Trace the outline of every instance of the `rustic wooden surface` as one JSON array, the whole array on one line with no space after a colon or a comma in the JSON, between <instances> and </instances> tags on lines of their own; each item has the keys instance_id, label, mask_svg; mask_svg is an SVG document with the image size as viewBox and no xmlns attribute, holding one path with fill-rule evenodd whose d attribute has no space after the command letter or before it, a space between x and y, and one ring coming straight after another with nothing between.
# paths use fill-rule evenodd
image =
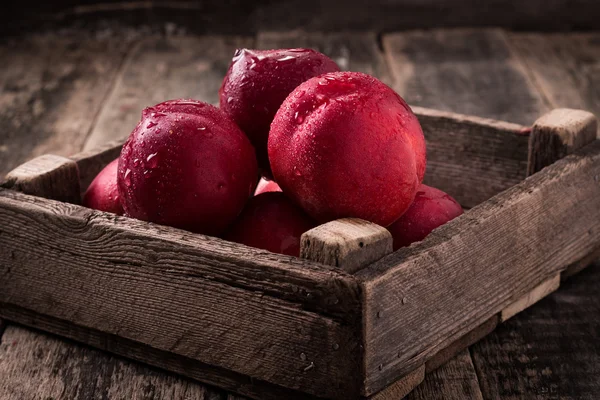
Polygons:
<instances>
[{"instance_id":1,"label":"rustic wooden surface","mask_svg":"<svg viewBox=\"0 0 600 400\"><path fill-rule=\"evenodd\" d=\"M559 290L523 313L512 318L470 349L478 375L475 379L471 362L460 362L466 353L426 376L424 383L410 395L411 399L430 398L434 399L479 398L477 393L464 395L448 387L471 386L478 380L485 399L565 398L570 399L594 399L600 388L597 377L600 361L597 334L600 328L597 287L600 282L600 265L585 271L563 284ZM27 159L48 152L66 156L79 151L92 131L100 132L94 122L101 111L118 107L104 100L116 90L114 84L140 40L139 33L116 38L108 34L88 38L77 33L23 38L0 44L0 50L5 66L0 72L0 103L6 105L0 113L0 119L6 128L0 135L0 170L5 173ZM420 62L409 61L431 74L426 61L447 57L443 65L448 80L464 82L465 78L455 64L473 63L496 64L496 70L524 76L515 79L526 84L521 88L506 88L504 81L495 88L481 84L490 91L469 99L456 100L447 93L437 94L441 87L458 87L460 96L465 96L466 88L448 83L430 91L422 82L419 68L411 70L414 82L408 82L407 87L422 87L419 104L426 107L438 107L457 112L473 109L487 109L490 117L529 125L546 110L556 107L582 108L600 114L600 53L597 49L600 37L597 33L569 34L505 33L510 52L504 59L509 61L509 67L497 67L498 58L484 51L486 47L496 48L500 32L482 34L473 50L458 51L454 62L451 54L433 46L419 49L424 53L437 51L438 55L411 54ZM85 383L72 379L61 382L60 375L49 373L67 362L56 353L47 353L44 363L36 362L31 368L48 379L49 385L64 385L69 394ZM18 340L32 333L19 327L14 345L24 354L42 349L55 338L36 332L37 340ZM65 350L81 364L85 359L92 371L101 371L113 358L104 352L78 353L74 350ZM108 371L96 390L101 394L112 387L115 393L131 393L128 380ZM348 62L352 69L367 68L373 71L386 71L380 60L394 57L377 53L377 43L360 46L373 55L374 63L371 67L368 61ZM517 103L525 106L490 111L490 104L499 104L495 97L509 92L517 94ZM34 385L19 387L21 398L36 398L47 392ZM22 382L29 373L22 370L12 374L11 381ZM351 43L346 51L335 48L340 58L349 53L351 59L355 52ZM127 110L129 119L136 121L140 110ZM426 32L407 32L396 35L417 35L425 41ZM433 44L441 40L438 30L427 40ZM64 349L74 349L77 345L59 340ZM0 347L0 363L6 359L5 347ZM521 101L530 97L537 110ZM222 392L209 398L227 399L227 395ZM451 36L464 35L465 30L449 32ZM148 74L142 70L154 65L139 65L140 74ZM5 387L15 391L17 385L9 382ZM490 35L495 43L485 44ZM441 104L438 95L446 99L446 104ZM173 74L168 79L177 80L178 74ZM522 88L533 93L522 95ZM74 86L88 88L80 92ZM589 13L590 22L597 20ZM300 36L297 43L306 43ZM478 36L475 30L470 40ZM156 393L166 391L156 387ZM76 127L62 130L61 126ZM522 20L529 24L529 17Z\"/></svg>"},{"instance_id":2,"label":"rustic wooden surface","mask_svg":"<svg viewBox=\"0 0 600 400\"><path fill-rule=\"evenodd\" d=\"M594 251L600 238L599 220L600 216L600 141L595 141L504 192L437 229L418 245L398 250L354 275L365 281L363 288L364 344L366 350L367 392L380 390L399 376L420 366L435 354L532 290L544 280ZM423 324L423 315L436 324Z\"/></svg>"}]
</instances>

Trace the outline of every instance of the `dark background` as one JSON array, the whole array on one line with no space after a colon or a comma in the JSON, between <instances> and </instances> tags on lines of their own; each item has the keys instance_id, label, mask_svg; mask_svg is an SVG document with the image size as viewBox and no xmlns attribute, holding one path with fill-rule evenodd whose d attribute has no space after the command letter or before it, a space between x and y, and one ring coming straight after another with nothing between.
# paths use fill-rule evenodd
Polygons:
<instances>
[{"instance_id":1,"label":"dark background","mask_svg":"<svg viewBox=\"0 0 600 400\"><path fill-rule=\"evenodd\" d=\"M158 29L163 29L166 21L185 27L187 31L194 33L251 33L260 30L285 30L301 28L325 31L352 30L370 30L381 32L420 28L468 26L496 26L519 30L552 31L584 30L595 29L600 19L600 3L596 0L379 0L364 1L268 0L246 1L242 0L170 1L137 1L60 0L41 3L30 1L18 1L3 5L0 14L0 33L13 35L22 32L66 26L96 28L109 20L128 25L153 25Z\"/></svg>"}]
</instances>

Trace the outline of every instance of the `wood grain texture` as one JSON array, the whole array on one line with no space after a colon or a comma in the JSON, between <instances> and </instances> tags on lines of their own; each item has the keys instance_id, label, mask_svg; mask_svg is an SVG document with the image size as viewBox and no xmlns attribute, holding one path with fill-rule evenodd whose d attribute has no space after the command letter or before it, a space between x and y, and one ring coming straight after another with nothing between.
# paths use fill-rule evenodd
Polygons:
<instances>
[{"instance_id":1,"label":"wood grain texture","mask_svg":"<svg viewBox=\"0 0 600 400\"><path fill-rule=\"evenodd\" d=\"M362 72L375 76L384 82L390 85L391 77L387 65L378 45L376 32L342 32L328 33L297 31L285 32L258 32L256 48L264 49L306 47L322 52L334 60L342 70Z\"/></svg>"},{"instance_id":2,"label":"wood grain texture","mask_svg":"<svg viewBox=\"0 0 600 400\"><path fill-rule=\"evenodd\" d=\"M0 218L4 221L0 233L0 303L10 304L144 344L272 383L326 397L339 398L358 391L356 363L358 340L354 325L360 311L357 285L352 277L319 264L267 252L171 228L159 226L5 190L0 190Z\"/></svg>"},{"instance_id":3,"label":"wood grain texture","mask_svg":"<svg viewBox=\"0 0 600 400\"><path fill-rule=\"evenodd\" d=\"M116 357L47 335L12 325L8 327L0 347L0 398L7 400L37 400L60 399L83 400L120 399L153 400L206 400L223 398L224 394L217 390L208 388L189 380Z\"/></svg>"},{"instance_id":4,"label":"wood grain texture","mask_svg":"<svg viewBox=\"0 0 600 400\"><path fill-rule=\"evenodd\" d=\"M598 127L598 121L592 113L583 110L565 109L555 109L536 120L533 126L529 142L528 169L528 176L534 173L595 140Z\"/></svg>"},{"instance_id":5,"label":"wood grain texture","mask_svg":"<svg viewBox=\"0 0 600 400\"><path fill-rule=\"evenodd\" d=\"M559 273L553 277L544 281L528 293L523 296L509 305L500 312L500 322L504 322L514 316L536 303L559 288L561 279L560 278L561 274Z\"/></svg>"},{"instance_id":6,"label":"wood grain texture","mask_svg":"<svg viewBox=\"0 0 600 400\"><path fill-rule=\"evenodd\" d=\"M432 372L427 373L423 382L412 391L406 398L406 400L483 400L479 385L478 379L468 350L463 350L453 358L442 366Z\"/></svg>"},{"instance_id":7,"label":"wood grain texture","mask_svg":"<svg viewBox=\"0 0 600 400\"><path fill-rule=\"evenodd\" d=\"M339 268L349 273L353 273L392 252L392 236L388 230L376 224L355 218L345 218L323 224L304 233L301 237L301 244L300 257Z\"/></svg>"},{"instance_id":8,"label":"wood grain texture","mask_svg":"<svg viewBox=\"0 0 600 400\"><path fill-rule=\"evenodd\" d=\"M600 343L597 338L600 327L600 298L597 294L597 289L600 284L600 264L596 263L562 284L560 289L530 308L502 324L490 335L472 347L473 361L479 377L484 399L519 400L523 399L542 400L548 399L591 400L596 399L600 390L600 382L598 378L598 367L600 363Z\"/></svg>"},{"instance_id":9,"label":"wood grain texture","mask_svg":"<svg viewBox=\"0 0 600 400\"><path fill-rule=\"evenodd\" d=\"M77 164L73 161L67 158L54 155L44 155L38 157L23 164L8 173L2 186L3 187L19 191L24 193L60 201L76 204L81 203L79 179Z\"/></svg>"},{"instance_id":10,"label":"wood grain texture","mask_svg":"<svg viewBox=\"0 0 600 400\"><path fill-rule=\"evenodd\" d=\"M29 327L35 328L77 341L108 352L176 373L195 380L212 384L254 399L265 400L278 400L282 399L299 400L317 400L317 398L304 393L294 391L224 369L201 363L195 360L164 351L158 350L131 340L75 325L66 321L50 317L13 306L3 306L0 310L1 314L12 320ZM95 353L97 358L108 357L100 353ZM99 359L98 363L105 362Z\"/></svg>"},{"instance_id":11,"label":"wood grain texture","mask_svg":"<svg viewBox=\"0 0 600 400\"><path fill-rule=\"evenodd\" d=\"M531 291L535 284L556 273L595 250L600 242L600 230L597 223L600 217L600 141L596 141L544 170L439 228L418 245L398 251L354 275L364 280L363 289L366 304L363 313L367 393L380 390L397 376L410 371L510 304L512 299ZM435 323L423 323L423 315Z\"/></svg>"},{"instance_id":12,"label":"wood grain texture","mask_svg":"<svg viewBox=\"0 0 600 400\"><path fill-rule=\"evenodd\" d=\"M596 32L589 33L554 33L550 34L530 33L509 33L510 42L527 67L538 90L545 96L547 103L554 107L561 107L587 110L600 116L600 92L597 87L600 80L600 34Z\"/></svg>"},{"instance_id":13,"label":"wood grain texture","mask_svg":"<svg viewBox=\"0 0 600 400\"><path fill-rule=\"evenodd\" d=\"M146 107L171 99L182 98L191 98L218 105L218 91L236 47L251 47L253 42L251 38L217 36L172 36L168 37L151 36L142 40L130 53L111 93L100 113L96 124L84 146L84 150L89 150L102 145L109 141L125 138L130 134L140 119L142 110Z\"/></svg>"},{"instance_id":14,"label":"wood grain texture","mask_svg":"<svg viewBox=\"0 0 600 400\"><path fill-rule=\"evenodd\" d=\"M392 34L383 36L383 46L392 72L394 89L407 100L409 104L465 114L497 119L529 125L540 115L540 110L546 110L546 106L530 80L526 71L507 43L505 33L497 29L476 30L471 28L451 30L412 31Z\"/></svg>"},{"instance_id":15,"label":"wood grain texture","mask_svg":"<svg viewBox=\"0 0 600 400\"><path fill-rule=\"evenodd\" d=\"M437 353L426 362L426 372L429 373L441 367L448 362L455 356L467 349L470 346L494 331L499 322L499 317L495 315L482 324L468 332L468 333ZM467 367L468 367L468 364L462 364ZM440 372L437 376L441 376ZM469 372L464 373L469 374Z\"/></svg>"},{"instance_id":16,"label":"wood grain texture","mask_svg":"<svg viewBox=\"0 0 600 400\"><path fill-rule=\"evenodd\" d=\"M451 195L464 207L473 207L521 181L527 176L528 139L525 126L498 121L417 107L412 107L420 122L427 142L427 167L424 183L444 191Z\"/></svg>"},{"instance_id":17,"label":"wood grain texture","mask_svg":"<svg viewBox=\"0 0 600 400\"><path fill-rule=\"evenodd\" d=\"M425 365L422 366L412 371L412 372L396 381L380 392L370 397L369 400L391 400L402 399L407 395L424 380L425 372Z\"/></svg>"},{"instance_id":18,"label":"wood grain texture","mask_svg":"<svg viewBox=\"0 0 600 400\"><path fill-rule=\"evenodd\" d=\"M111 141L87 151L80 152L71 156L70 159L76 162L79 173L79 179L81 191L85 192L89 185L99 172L107 165L114 160L119 157L124 140L114 140L116 141Z\"/></svg>"},{"instance_id":19,"label":"wood grain texture","mask_svg":"<svg viewBox=\"0 0 600 400\"><path fill-rule=\"evenodd\" d=\"M130 43L130 39L101 38L82 32L62 34L50 32L42 35L27 35L0 43L0 57L2 64L0 71L0 125L2 129L0 136L0 176L4 176L7 172L29 159L47 153L66 156L80 150L111 87Z\"/></svg>"}]
</instances>

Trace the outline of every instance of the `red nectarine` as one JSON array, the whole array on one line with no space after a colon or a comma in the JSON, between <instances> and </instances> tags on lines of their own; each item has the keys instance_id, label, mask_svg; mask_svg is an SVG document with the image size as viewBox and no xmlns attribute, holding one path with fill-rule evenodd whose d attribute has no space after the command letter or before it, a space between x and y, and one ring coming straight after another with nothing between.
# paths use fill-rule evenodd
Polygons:
<instances>
[{"instance_id":1,"label":"red nectarine","mask_svg":"<svg viewBox=\"0 0 600 400\"><path fill-rule=\"evenodd\" d=\"M117 180L118 158L110 163L96 176L87 189L83 197L83 205L87 207L119 215L123 215L123 209L120 203L120 199L117 186Z\"/></svg>"},{"instance_id":2,"label":"red nectarine","mask_svg":"<svg viewBox=\"0 0 600 400\"><path fill-rule=\"evenodd\" d=\"M172 100L147 108L143 111L141 120L123 147L119 161L118 188L125 214L136 218L206 234L217 234L223 231L239 213L254 190L258 174L254 149L245 135L222 111L210 105L194 100Z\"/></svg>"},{"instance_id":3,"label":"red nectarine","mask_svg":"<svg viewBox=\"0 0 600 400\"><path fill-rule=\"evenodd\" d=\"M425 142L419 122L405 101L390 88L375 78L362 73L352 72L337 72L310 79L296 88L284 102L274 118L269 136L268 148L273 176L284 192L320 223L343 217L356 217L387 226L400 217L411 204L425 171Z\"/></svg>"},{"instance_id":4,"label":"red nectarine","mask_svg":"<svg viewBox=\"0 0 600 400\"><path fill-rule=\"evenodd\" d=\"M235 53L219 92L220 96L220 108L226 112L240 127L248 136L256 149L260 166L268 172L269 166L267 155L267 141L270 125L278 109L290 92L300 84L310 78L328 72L339 71L337 64L326 56L314 50L303 49L254 50L246 49L238 49Z\"/></svg>"},{"instance_id":5,"label":"red nectarine","mask_svg":"<svg viewBox=\"0 0 600 400\"><path fill-rule=\"evenodd\" d=\"M450 196L442 191L432 187L422 184L418 190L415 199L409 209L395 222L387 228L393 236L393 246L394 250L422 240L436 228L455 218L463 213L462 207Z\"/></svg>"},{"instance_id":6,"label":"red nectarine","mask_svg":"<svg viewBox=\"0 0 600 400\"><path fill-rule=\"evenodd\" d=\"M251 198L241 214L224 236L228 240L259 248L268 250L272 252L290 255L299 256L300 238L303 233L316 226L315 222L293 203L282 192L267 192Z\"/></svg>"}]
</instances>

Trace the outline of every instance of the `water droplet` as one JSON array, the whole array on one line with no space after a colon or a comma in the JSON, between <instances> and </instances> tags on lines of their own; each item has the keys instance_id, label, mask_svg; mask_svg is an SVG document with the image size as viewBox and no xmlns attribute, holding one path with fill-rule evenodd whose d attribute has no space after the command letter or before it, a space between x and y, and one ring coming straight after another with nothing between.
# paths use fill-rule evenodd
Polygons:
<instances>
[{"instance_id":1,"label":"water droplet","mask_svg":"<svg viewBox=\"0 0 600 400\"><path fill-rule=\"evenodd\" d=\"M124 176L124 181L127 187L130 187L131 185L131 170L128 168L125 173Z\"/></svg>"},{"instance_id":2,"label":"water droplet","mask_svg":"<svg viewBox=\"0 0 600 400\"><path fill-rule=\"evenodd\" d=\"M206 127L198 127L197 130L202 131L206 130Z\"/></svg>"},{"instance_id":3,"label":"water droplet","mask_svg":"<svg viewBox=\"0 0 600 400\"><path fill-rule=\"evenodd\" d=\"M217 186L217 190L219 190L219 191L224 189L226 185L224 184L226 183L220 182Z\"/></svg>"},{"instance_id":4,"label":"water droplet","mask_svg":"<svg viewBox=\"0 0 600 400\"><path fill-rule=\"evenodd\" d=\"M169 134L173 135L172 134L174 133L173 130L169 130Z\"/></svg>"},{"instance_id":5,"label":"water droplet","mask_svg":"<svg viewBox=\"0 0 600 400\"><path fill-rule=\"evenodd\" d=\"M324 86L329 85L330 81L331 80L326 79L322 79L320 80L319 80L318 84L322 86Z\"/></svg>"},{"instance_id":6,"label":"water droplet","mask_svg":"<svg viewBox=\"0 0 600 400\"><path fill-rule=\"evenodd\" d=\"M295 167L294 168L294 173L296 176L301 177L302 175L301 171Z\"/></svg>"},{"instance_id":7,"label":"water droplet","mask_svg":"<svg viewBox=\"0 0 600 400\"><path fill-rule=\"evenodd\" d=\"M301 353L300 355L300 359L303 361L306 361L307 357L306 357L305 353Z\"/></svg>"},{"instance_id":8,"label":"water droplet","mask_svg":"<svg viewBox=\"0 0 600 400\"><path fill-rule=\"evenodd\" d=\"M135 167L139 166L140 162L141 161L137 158L133 160L133 164Z\"/></svg>"},{"instance_id":9,"label":"water droplet","mask_svg":"<svg viewBox=\"0 0 600 400\"><path fill-rule=\"evenodd\" d=\"M282 62L287 62L285 61L291 62L295 62L296 58L296 57L291 55L287 55L283 57L277 59L277 61Z\"/></svg>"},{"instance_id":10,"label":"water droplet","mask_svg":"<svg viewBox=\"0 0 600 400\"><path fill-rule=\"evenodd\" d=\"M300 112L296 112L294 116L296 123L300 124L304 121L304 117L303 116L298 113Z\"/></svg>"},{"instance_id":11,"label":"water droplet","mask_svg":"<svg viewBox=\"0 0 600 400\"><path fill-rule=\"evenodd\" d=\"M157 125L159 124L153 121L151 121L147 124L146 128L149 129L150 129L156 126Z\"/></svg>"},{"instance_id":12,"label":"water droplet","mask_svg":"<svg viewBox=\"0 0 600 400\"><path fill-rule=\"evenodd\" d=\"M152 153L146 158L147 166L148 168L152 169L157 167L159 160L158 153Z\"/></svg>"},{"instance_id":13,"label":"water droplet","mask_svg":"<svg viewBox=\"0 0 600 400\"><path fill-rule=\"evenodd\" d=\"M150 175L149 176L150 172L149 170L144 170L143 172L143 176L146 178L148 178Z\"/></svg>"},{"instance_id":14,"label":"water droplet","mask_svg":"<svg viewBox=\"0 0 600 400\"><path fill-rule=\"evenodd\" d=\"M234 100L234 98L232 97L228 97L227 102L228 104L232 104Z\"/></svg>"}]
</instances>

